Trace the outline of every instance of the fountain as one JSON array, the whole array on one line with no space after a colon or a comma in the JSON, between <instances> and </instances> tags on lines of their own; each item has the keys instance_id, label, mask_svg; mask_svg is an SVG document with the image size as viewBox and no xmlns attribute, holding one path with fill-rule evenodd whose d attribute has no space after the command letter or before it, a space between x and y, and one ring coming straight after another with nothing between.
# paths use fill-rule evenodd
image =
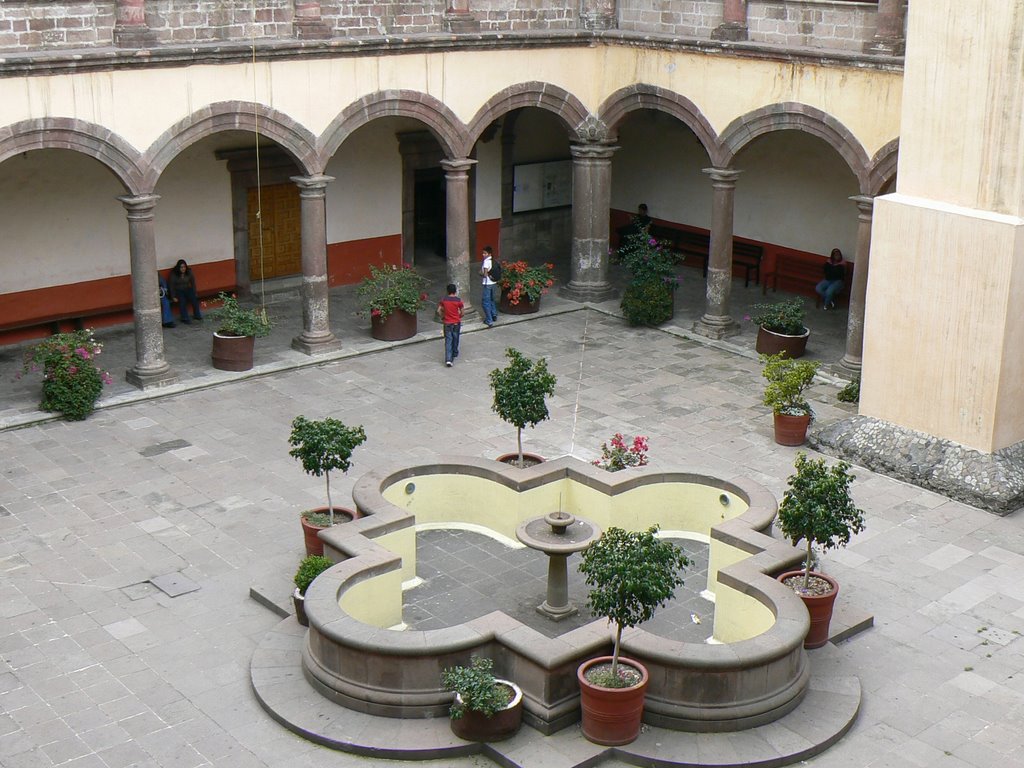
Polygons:
<instances>
[{"instance_id":1,"label":"fountain","mask_svg":"<svg viewBox=\"0 0 1024 768\"><path fill-rule=\"evenodd\" d=\"M578 613L578 608L568 600L568 569L567 562L569 555L584 550L601 535L601 529L591 522L562 511L558 511L528 520L517 528L516 536L525 546L546 553L549 559L548 566L547 593L545 601L537 606L537 611L556 622Z\"/></svg>"}]
</instances>

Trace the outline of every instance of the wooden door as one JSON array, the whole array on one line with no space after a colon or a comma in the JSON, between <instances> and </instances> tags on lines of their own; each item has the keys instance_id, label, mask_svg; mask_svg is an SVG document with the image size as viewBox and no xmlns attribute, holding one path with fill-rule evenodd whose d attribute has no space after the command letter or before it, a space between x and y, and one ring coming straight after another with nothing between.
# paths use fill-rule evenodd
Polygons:
<instances>
[{"instance_id":1,"label":"wooden door","mask_svg":"<svg viewBox=\"0 0 1024 768\"><path fill-rule=\"evenodd\" d=\"M293 183L262 186L262 214L256 217L261 205L255 188L248 189L248 201L250 280L254 281L301 273L301 233L299 188ZM263 235L261 256L260 230Z\"/></svg>"}]
</instances>

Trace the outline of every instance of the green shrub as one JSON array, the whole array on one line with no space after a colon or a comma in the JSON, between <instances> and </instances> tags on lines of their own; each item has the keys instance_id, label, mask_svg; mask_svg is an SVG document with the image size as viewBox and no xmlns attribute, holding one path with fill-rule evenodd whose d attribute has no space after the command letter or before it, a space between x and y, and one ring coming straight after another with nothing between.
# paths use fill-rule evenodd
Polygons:
<instances>
[{"instance_id":1,"label":"green shrub","mask_svg":"<svg viewBox=\"0 0 1024 768\"><path fill-rule=\"evenodd\" d=\"M219 332L224 335L237 336L266 337L271 332L271 324L264 309L256 309L242 308L234 296L222 292L218 294L218 299L223 302L221 306L213 311L213 317L219 324Z\"/></svg>"},{"instance_id":2,"label":"green shrub","mask_svg":"<svg viewBox=\"0 0 1024 768\"><path fill-rule=\"evenodd\" d=\"M104 384L111 384L110 374L96 366L96 357L101 354L102 346L92 336L91 328L71 332L55 334L26 351L22 368L14 377L18 378L27 373L42 370L43 377L40 409L49 412L59 412L68 420L84 420L94 409Z\"/></svg>"},{"instance_id":3,"label":"green shrub","mask_svg":"<svg viewBox=\"0 0 1024 768\"><path fill-rule=\"evenodd\" d=\"M620 305L623 315L630 326L657 326L672 318L674 310L673 285L660 279L632 283L625 289Z\"/></svg>"},{"instance_id":4,"label":"green shrub","mask_svg":"<svg viewBox=\"0 0 1024 768\"><path fill-rule=\"evenodd\" d=\"M462 701L457 700L450 708L451 719L460 719L467 710L479 712L489 717L504 709L512 699L513 691L505 685L498 684L492 672L493 662L489 659L481 657L473 657L469 667L458 666L442 671L442 683L446 691L456 692Z\"/></svg>"},{"instance_id":5,"label":"green shrub","mask_svg":"<svg viewBox=\"0 0 1024 768\"><path fill-rule=\"evenodd\" d=\"M347 472L351 465L350 459L355 448L364 443L367 437L362 426L351 428L334 418L326 418L322 420L310 420L300 415L293 420L289 443L293 447L288 454L300 461L306 473L317 477L324 476L326 481L328 512L330 525L334 525L334 508L331 497L330 480L330 471L335 470Z\"/></svg>"},{"instance_id":6,"label":"green shrub","mask_svg":"<svg viewBox=\"0 0 1024 768\"><path fill-rule=\"evenodd\" d=\"M377 317L382 321L395 311L400 309L413 315L427 303L427 280L422 276L410 264L404 263L400 266L388 264L381 266L370 265L370 276L362 280L357 292L372 317Z\"/></svg>"},{"instance_id":7,"label":"green shrub","mask_svg":"<svg viewBox=\"0 0 1024 768\"><path fill-rule=\"evenodd\" d=\"M505 353L510 363L503 369L495 369L490 372L490 381L494 396L492 410L506 422L517 427L518 466L523 466L522 429L528 425L532 427L550 417L545 398L553 395L557 378L548 371L545 358L533 362L514 348L508 348Z\"/></svg>"},{"instance_id":8,"label":"green shrub","mask_svg":"<svg viewBox=\"0 0 1024 768\"><path fill-rule=\"evenodd\" d=\"M315 578L334 564L329 559L320 555L309 555L302 560L294 577L294 581L295 585L298 589L300 595L305 595L306 591Z\"/></svg>"},{"instance_id":9,"label":"green shrub","mask_svg":"<svg viewBox=\"0 0 1024 768\"><path fill-rule=\"evenodd\" d=\"M663 243L655 240L645 228L629 234L623 244L611 257L612 262L623 265L630 274L633 283L640 284L651 282L673 282L675 278L675 271L680 259L676 252Z\"/></svg>"},{"instance_id":10,"label":"green shrub","mask_svg":"<svg viewBox=\"0 0 1024 768\"><path fill-rule=\"evenodd\" d=\"M859 403L860 389L861 378L857 375L837 393L837 399L842 402L853 403Z\"/></svg>"},{"instance_id":11,"label":"green shrub","mask_svg":"<svg viewBox=\"0 0 1024 768\"><path fill-rule=\"evenodd\" d=\"M813 410L804 396L804 392L811 384L820 366L819 361L794 360L786 356L785 351L775 355L761 355L760 360L764 366L762 374L767 381L762 400L764 405L772 409L773 413L791 415L813 414Z\"/></svg>"},{"instance_id":12,"label":"green shrub","mask_svg":"<svg viewBox=\"0 0 1024 768\"><path fill-rule=\"evenodd\" d=\"M803 299L794 297L784 301L768 304L756 304L751 307L750 319L756 324L770 331L785 335L802 335L806 329L805 324L805 308Z\"/></svg>"}]
</instances>

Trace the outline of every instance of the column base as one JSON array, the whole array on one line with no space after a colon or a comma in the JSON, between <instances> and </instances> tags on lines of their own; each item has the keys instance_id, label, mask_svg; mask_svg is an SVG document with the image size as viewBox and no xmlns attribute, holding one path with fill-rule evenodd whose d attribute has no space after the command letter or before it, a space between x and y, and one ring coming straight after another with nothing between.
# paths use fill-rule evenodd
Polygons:
<instances>
[{"instance_id":1,"label":"column base","mask_svg":"<svg viewBox=\"0 0 1024 768\"><path fill-rule=\"evenodd\" d=\"M466 12L453 12L444 14L444 24L447 30L455 34L480 32L480 22L472 13Z\"/></svg>"},{"instance_id":2,"label":"column base","mask_svg":"<svg viewBox=\"0 0 1024 768\"><path fill-rule=\"evenodd\" d=\"M332 31L324 21L320 20L295 20L293 23L293 35L298 39L310 39L314 40L329 39L333 36Z\"/></svg>"},{"instance_id":3,"label":"column base","mask_svg":"<svg viewBox=\"0 0 1024 768\"><path fill-rule=\"evenodd\" d=\"M571 281L559 289L559 296L580 302L600 302L617 297L617 292L609 282L593 283L582 283Z\"/></svg>"},{"instance_id":4,"label":"column base","mask_svg":"<svg viewBox=\"0 0 1024 768\"><path fill-rule=\"evenodd\" d=\"M165 361L155 366L144 368L138 366L128 369L125 374L127 382L144 391L150 389L168 386L177 382L178 377L175 371Z\"/></svg>"},{"instance_id":5,"label":"column base","mask_svg":"<svg viewBox=\"0 0 1024 768\"><path fill-rule=\"evenodd\" d=\"M729 316L717 316L705 315L692 325L692 333L708 338L718 340L737 335L742 331L739 323Z\"/></svg>"},{"instance_id":6,"label":"column base","mask_svg":"<svg viewBox=\"0 0 1024 768\"><path fill-rule=\"evenodd\" d=\"M113 39L115 47L124 48L142 48L153 47L156 43L156 37L153 31L147 26L114 26Z\"/></svg>"},{"instance_id":7,"label":"column base","mask_svg":"<svg viewBox=\"0 0 1024 768\"><path fill-rule=\"evenodd\" d=\"M546 600L543 603L537 606L536 611L540 614L554 621L560 621L578 614L578 607L570 603L563 606L552 606Z\"/></svg>"},{"instance_id":8,"label":"column base","mask_svg":"<svg viewBox=\"0 0 1024 768\"><path fill-rule=\"evenodd\" d=\"M864 45L863 52L869 54L891 56L904 56L906 41L902 38L896 38L876 37Z\"/></svg>"},{"instance_id":9,"label":"column base","mask_svg":"<svg viewBox=\"0 0 1024 768\"><path fill-rule=\"evenodd\" d=\"M712 39L733 42L745 41L749 39L749 30L746 25L734 22L727 22L720 25L712 31L711 35Z\"/></svg>"},{"instance_id":10,"label":"column base","mask_svg":"<svg viewBox=\"0 0 1024 768\"><path fill-rule=\"evenodd\" d=\"M832 366L832 371L838 376L845 378L851 378L861 375L862 366L862 362L861 358L855 358L845 354L843 358Z\"/></svg>"},{"instance_id":11,"label":"column base","mask_svg":"<svg viewBox=\"0 0 1024 768\"><path fill-rule=\"evenodd\" d=\"M304 334L294 338L291 345L293 349L307 355L313 356L333 352L342 348L342 343L331 333L319 336L311 336Z\"/></svg>"}]
</instances>

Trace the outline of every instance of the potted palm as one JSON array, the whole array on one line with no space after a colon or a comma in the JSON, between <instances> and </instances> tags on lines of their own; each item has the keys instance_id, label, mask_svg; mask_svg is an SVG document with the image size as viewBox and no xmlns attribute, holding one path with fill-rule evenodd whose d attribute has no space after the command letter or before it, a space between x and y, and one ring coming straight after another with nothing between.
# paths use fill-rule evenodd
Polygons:
<instances>
[{"instance_id":1,"label":"potted palm","mask_svg":"<svg viewBox=\"0 0 1024 768\"><path fill-rule=\"evenodd\" d=\"M322 555L307 555L301 562L293 580L295 585L295 589L292 596L297 620L303 626L309 626L304 606L304 599L306 591L315 579L319 575L333 565L331 561Z\"/></svg>"},{"instance_id":2,"label":"potted palm","mask_svg":"<svg viewBox=\"0 0 1024 768\"><path fill-rule=\"evenodd\" d=\"M501 277L497 280L501 290L499 309L505 314L525 314L539 311L541 297L554 283L553 264L547 263L537 266L532 266L521 260L514 262L501 262Z\"/></svg>"},{"instance_id":3,"label":"potted palm","mask_svg":"<svg viewBox=\"0 0 1024 768\"><path fill-rule=\"evenodd\" d=\"M587 740L604 745L620 745L632 742L639 735L645 694L649 679L647 669L638 661L620 657L621 634L624 628L633 627L652 618L656 609L667 603L674 595L675 588L683 584L682 569L690 563L683 552L671 542L656 538L657 525L645 531L628 531L611 526L599 540L584 550L579 568L589 586L588 607L595 616L605 616L615 628L612 657L602 656L584 662L576 672L581 691L582 731Z\"/></svg>"},{"instance_id":4,"label":"potted palm","mask_svg":"<svg viewBox=\"0 0 1024 768\"><path fill-rule=\"evenodd\" d=\"M363 279L357 291L370 315L371 321L371 335L378 340L392 341L410 338L417 333L417 312L425 306L427 298L426 290L427 280L418 274L411 264L370 266L370 276Z\"/></svg>"},{"instance_id":5,"label":"potted palm","mask_svg":"<svg viewBox=\"0 0 1024 768\"><path fill-rule=\"evenodd\" d=\"M864 512L853 503L849 488L855 476L849 473L850 465L842 460L829 468L823 459L809 459L801 451L795 461L796 473L788 478L788 486L778 510L778 523L782 534L796 546L802 539L806 545L806 555L803 569L780 574L779 580L794 590L803 600L810 614L810 629L804 644L804 648L817 648L826 645L834 602L838 594L839 584L832 578L813 569L814 545L826 550L848 545L852 535L864 530Z\"/></svg>"},{"instance_id":6,"label":"potted palm","mask_svg":"<svg viewBox=\"0 0 1024 768\"><path fill-rule=\"evenodd\" d=\"M522 430L527 425L534 427L540 422L549 418L546 397L553 395L557 378L547 370L546 359L531 361L514 348L508 348L505 353L510 363L504 368L491 370L490 381L494 396L492 408L503 420L517 428L517 453L500 456L497 460L509 463L515 461L517 466L522 467L543 462L543 457L522 453Z\"/></svg>"},{"instance_id":7,"label":"potted palm","mask_svg":"<svg viewBox=\"0 0 1024 768\"><path fill-rule=\"evenodd\" d=\"M767 381L762 400L764 405L772 409L773 415L775 443L787 446L798 446L805 442L808 428L814 413L803 392L810 386L820 366L818 361L799 361L789 358L784 351L775 355L762 355L760 359L763 365L762 375Z\"/></svg>"},{"instance_id":8,"label":"potted palm","mask_svg":"<svg viewBox=\"0 0 1024 768\"><path fill-rule=\"evenodd\" d=\"M804 355L810 331L805 327L805 310L803 298L795 297L780 302L768 304L757 304L751 307L750 318L759 328L755 349L758 354L774 355L784 352L791 358L798 358Z\"/></svg>"},{"instance_id":9,"label":"potted palm","mask_svg":"<svg viewBox=\"0 0 1024 768\"><path fill-rule=\"evenodd\" d=\"M334 507L331 496L330 475L331 470L339 470L344 473L350 468L353 450L367 440L363 427L349 427L336 419L309 420L300 415L293 420L289 443L293 447L288 454L301 462L305 472L316 477L325 476L328 506L304 511L300 518L304 534L307 555L323 555L323 542L318 539L318 532L335 524L336 512L349 521L357 516L355 510Z\"/></svg>"},{"instance_id":10,"label":"potted palm","mask_svg":"<svg viewBox=\"0 0 1024 768\"><path fill-rule=\"evenodd\" d=\"M451 729L456 736L469 741L492 742L508 738L518 732L522 719L522 691L513 682L494 677L492 660L481 657L473 657L470 666L458 666L444 670L442 674L442 684L446 690L455 693L454 701L450 709Z\"/></svg>"},{"instance_id":11,"label":"potted palm","mask_svg":"<svg viewBox=\"0 0 1024 768\"><path fill-rule=\"evenodd\" d=\"M218 330L214 332L212 346L212 365L219 370L237 371L249 370L253 367L255 338L265 337L270 334L271 324L264 309L260 308L242 308L234 296L221 292L217 297L223 304L213 312L214 319L218 322Z\"/></svg>"}]
</instances>

